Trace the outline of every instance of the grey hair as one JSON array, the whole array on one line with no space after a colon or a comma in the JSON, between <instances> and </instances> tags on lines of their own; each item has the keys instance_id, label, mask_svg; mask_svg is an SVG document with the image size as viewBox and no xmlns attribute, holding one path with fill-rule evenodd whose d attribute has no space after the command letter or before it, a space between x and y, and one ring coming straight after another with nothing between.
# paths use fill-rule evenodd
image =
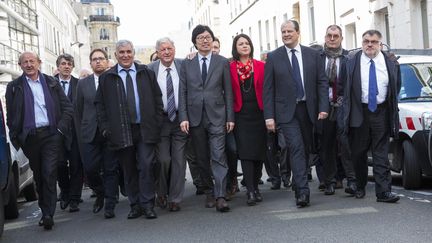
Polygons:
<instances>
[{"instance_id":1,"label":"grey hair","mask_svg":"<svg viewBox=\"0 0 432 243\"><path fill-rule=\"evenodd\" d=\"M18 64L21 65L21 63L22 59L25 54L31 54L35 56L39 63L40 61L41 63L41 60L38 54L34 51L24 51L24 52L20 54L18 61Z\"/></svg>"},{"instance_id":2,"label":"grey hair","mask_svg":"<svg viewBox=\"0 0 432 243\"><path fill-rule=\"evenodd\" d=\"M135 52L133 43L131 41L127 40L119 40L116 44L116 51L121 47L123 46L130 45L132 48L134 52Z\"/></svg>"},{"instance_id":3,"label":"grey hair","mask_svg":"<svg viewBox=\"0 0 432 243\"><path fill-rule=\"evenodd\" d=\"M164 43L169 43L173 45L174 46L175 46L174 43L175 42L168 37L163 37L159 39L156 42L156 47L155 45L156 50L159 50L160 45Z\"/></svg>"}]
</instances>

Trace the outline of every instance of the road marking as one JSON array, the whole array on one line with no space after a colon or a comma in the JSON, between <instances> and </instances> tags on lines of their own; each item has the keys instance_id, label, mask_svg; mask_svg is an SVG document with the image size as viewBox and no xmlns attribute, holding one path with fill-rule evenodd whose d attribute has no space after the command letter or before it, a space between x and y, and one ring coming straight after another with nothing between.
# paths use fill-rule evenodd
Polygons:
<instances>
[{"instance_id":1,"label":"road marking","mask_svg":"<svg viewBox=\"0 0 432 243\"><path fill-rule=\"evenodd\" d=\"M30 227L32 227L38 224L38 220L36 221L32 221L24 220L26 221L13 222L5 224L4 229L5 231L9 230L13 230L21 228ZM63 222L72 220L72 218L64 218L60 219L55 219L55 223Z\"/></svg>"},{"instance_id":2,"label":"road marking","mask_svg":"<svg viewBox=\"0 0 432 243\"><path fill-rule=\"evenodd\" d=\"M284 220L291 220L300 219L315 218L333 216L350 215L361 214L372 213L376 213L379 211L373 207L359 207L355 208L340 209L332 210L323 210L307 212L299 212L293 213L293 210L284 210L290 212L282 213L275 216L279 218L279 219ZM273 211L276 212L278 211Z\"/></svg>"}]
</instances>

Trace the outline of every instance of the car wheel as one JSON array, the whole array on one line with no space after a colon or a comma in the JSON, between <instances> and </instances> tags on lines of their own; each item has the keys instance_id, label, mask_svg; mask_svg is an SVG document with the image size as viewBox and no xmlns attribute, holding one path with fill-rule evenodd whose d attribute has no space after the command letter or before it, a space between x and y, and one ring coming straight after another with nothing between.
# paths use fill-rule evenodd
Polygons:
<instances>
[{"instance_id":1,"label":"car wheel","mask_svg":"<svg viewBox=\"0 0 432 243\"><path fill-rule=\"evenodd\" d=\"M422 174L421 173L421 169L417 159L415 148L410 140L405 140L403 143L403 168L402 175L403 185L405 189L415 189L420 187Z\"/></svg>"},{"instance_id":2,"label":"car wheel","mask_svg":"<svg viewBox=\"0 0 432 243\"><path fill-rule=\"evenodd\" d=\"M8 204L4 206L5 212L4 212L6 220L7 219L13 219L17 218L19 214L18 210L17 197L17 189L15 181L15 177L13 172L11 172L9 178L9 191L8 189L9 199Z\"/></svg>"},{"instance_id":3,"label":"car wheel","mask_svg":"<svg viewBox=\"0 0 432 243\"><path fill-rule=\"evenodd\" d=\"M23 190L23 194L27 202L36 201L38 199L36 191L34 182L24 188Z\"/></svg>"}]
</instances>

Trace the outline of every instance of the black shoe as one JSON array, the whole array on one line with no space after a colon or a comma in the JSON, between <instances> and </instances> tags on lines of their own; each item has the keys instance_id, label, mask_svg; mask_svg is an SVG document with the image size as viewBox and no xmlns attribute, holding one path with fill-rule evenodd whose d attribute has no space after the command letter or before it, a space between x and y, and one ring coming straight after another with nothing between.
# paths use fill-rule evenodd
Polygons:
<instances>
[{"instance_id":1,"label":"black shoe","mask_svg":"<svg viewBox=\"0 0 432 243\"><path fill-rule=\"evenodd\" d=\"M248 206L252 206L256 205L256 201L255 194L252 192L248 192L247 195L247 200L246 202Z\"/></svg>"},{"instance_id":2,"label":"black shoe","mask_svg":"<svg viewBox=\"0 0 432 243\"><path fill-rule=\"evenodd\" d=\"M335 186L332 182L331 184L328 184L325 189L324 191L324 195L334 195L335 193Z\"/></svg>"},{"instance_id":3,"label":"black shoe","mask_svg":"<svg viewBox=\"0 0 432 243\"><path fill-rule=\"evenodd\" d=\"M255 190L254 192L256 200L256 202L262 202L263 200L263 198L259 190Z\"/></svg>"},{"instance_id":4,"label":"black shoe","mask_svg":"<svg viewBox=\"0 0 432 243\"><path fill-rule=\"evenodd\" d=\"M197 195L201 195L205 194L204 190L200 189L197 188L196 191L195 195L196 194Z\"/></svg>"},{"instance_id":5,"label":"black shoe","mask_svg":"<svg viewBox=\"0 0 432 243\"><path fill-rule=\"evenodd\" d=\"M70 202L68 199L62 198L60 200L60 208L63 210L65 210L68 206Z\"/></svg>"},{"instance_id":6,"label":"black shoe","mask_svg":"<svg viewBox=\"0 0 432 243\"><path fill-rule=\"evenodd\" d=\"M230 209L228 204L227 204L225 199L221 197L222 198L218 198L216 202L216 211L223 212L221 213L225 212L228 212Z\"/></svg>"},{"instance_id":7,"label":"black shoe","mask_svg":"<svg viewBox=\"0 0 432 243\"><path fill-rule=\"evenodd\" d=\"M304 194L300 194L296 199L296 205L301 208L304 207L308 206L310 202L309 197L309 195Z\"/></svg>"},{"instance_id":8,"label":"black shoe","mask_svg":"<svg viewBox=\"0 0 432 243\"><path fill-rule=\"evenodd\" d=\"M93 213L97 213L101 211L104 206L104 197L103 195L99 195L99 197L98 195L93 206Z\"/></svg>"},{"instance_id":9,"label":"black shoe","mask_svg":"<svg viewBox=\"0 0 432 243\"><path fill-rule=\"evenodd\" d=\"M125 188L124 185L122 186L120 186L120 193L125 197L127 197L128 196Z\"/></svg>"},{"instance_id":10,"label":"black shoe","mask_svg":"<svg viewBox=\"0 0 432 243\"><path fill-rule=\"evenodd\" d=\"M135 205L133 206L132 206L130 211L127 217L129 219L134 219L139 217L142 216L142 211L140 206L136 205Z\"/></svg>"},{"instance_id":11,"label":"black shoe","mask_svg":"<svg viewBox=\"0 0 432 243\"><path fill-rule=\"evenodd\" d=\"M324 183L322 182L320 182L319 187L318 186L319 191L324 191L324 190L326 187Z\"/></svg>"},{"instance_id":12,"label":"black shoe","mask_svg":"<svg viewBox=\"0 0 432 243\"><path fill-rule=\"evenodd\" d=\"M115 216L114 209L105 209L104 216L106 219L114 218Z\"/></svg>"},{"instance_id":13,"label":"black shoe","mask_svg":"<svg viewBox=\"0 0 432 243\"><path fill-rule=\"evenodd\" d=\"M240 183L242 186L246 186L245 180L243 178L240 182Z\"/></svg>"},{"instance_id":14,"label":"black shoe","mask_svg":"<svg viewBox=\"0 0 432 243\"><path fill-rule=\"evenodd\" d=\"M287 179L283 180L283 185L286 189L287 188L291 187L291 183L290 179Z\"/></svg>"},{"instance_id":15,"label":"black shoe","mask_svg":"<svg viewBox=\"0 0 432 243\"><path fill-rule=\"evenodd\" d=\"M359 199L364 198L366 193L365 190L366 189L360 189L358 187L355 193L355 198Z\"/></svg>"},{"instance_id":16,"label":"black shoe","mask_svg":"<svg viewBox=\"0 0 432 243\"><path fill-rule=\"evenodd\" d=\"M281 186L281 182L279 180L278 182L274 181L273 180L271 188L269 189L274 190L279 190Z\"/></svg>"},{"instance_id":17,"label":"black shoe","mask_svg":"<svg viewBox=\"0 0 432 243\"><path fill-rule=\"evenodd\" d=\"M307 177L307 178L310 183L312 180L312 175L309 171Z\"/></svg>"},{"instance_id":18,"label":"black shoe","mask_svg":"<svg viewBox=\"0 0 432 243\"><path fill-rule=\"evenodd\" d=\"M345 193L349 194L354 196L357 190L357 188L356 183L352 182L348 182L347 185L347 187L345 189Z\"/></svg>"},{"instance_id":19,"label":"black shoe","mask_svg":"<svg viewBox=\"0 0 432 243\"><path fill-rule=\"evenodd\" d=\"M98 196L97 195L95 191L93 189L91 194L90 197L90 198L94 198Z\"/></svg>"},{"instance_id":20,"label":"black shoe","mask_svg":"<svg viewBox=\"0 0 432 243\"><path fill-rule=\"evenodd\" d=\"M53 218L50 216L44 216L43 219L43 225L45 230L51 230L54 224Z\"/></svg>"},{"instance_id":21,"label":"black shoe","mask_svg":"<svg viewBox=\"0 0 432 243\"><path fill-rule=\"evenodd\" d=\"M77 201L71 201L69 207L69 212L76 212L80 211L79 204Z\"/></svg>"},{"instance_id":22,"label":"black shoe","mask_svg":"<svg viewBox=\"0 0 432 243\"><path fill-rule=\"evenodd\" d=\"M44 217L40 217L42 218L38 221L38 225L40 226L43 226L43 221Z\"/></svg>"},{"instance_id":23,"label":"black shoe","mask_svg":"<svg viewBox=\"0 0 432 243\"><path fill-rule=\"evenodd\" d=\"M270 177L269 177L265 180L268 182L272 182L274 179Z\"/></svg>"},{"instance_id":24,"label":"black shoe","mask_svg":"<svg viewBox=\"0 0 432 243\"><path fill-rule=\"evenodd\" d=\"M260 185L264 184L263 180L261 179L259 179L258 184Z\"/></svg>"},{"instance_id":25,"label":"black shoe","mask_svg":"<svg viewBox=\"0 0 432 243\"><path fill-rule=\"evenodd\" d=\"M157 217L156 213L152 207L147 207L149 208L144 208L143 211L144 214L147 219L153 219L157 218Z\"/></svg>"},{"instance_id":26,"label":"black shoe","mask_svg":"<svg viewBox=\"0 0 432 243\"><path fill-rule=\"evenodd\" d=\"M385 192L378 195L377 196L377 202L396 203L394 202L397 202L400 198L400 197L391 192Z\"/></svg>"}]
</instances>

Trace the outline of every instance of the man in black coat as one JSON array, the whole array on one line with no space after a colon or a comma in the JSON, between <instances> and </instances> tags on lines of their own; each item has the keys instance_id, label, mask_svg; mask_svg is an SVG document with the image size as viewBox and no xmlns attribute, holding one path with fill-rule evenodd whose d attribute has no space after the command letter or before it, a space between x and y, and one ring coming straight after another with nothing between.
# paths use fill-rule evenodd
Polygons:
<instances>
[{"instance_id":1,"label":"man in black coat","mask_svg":"<svg viewBox=\"0 0 432 243\"><path fill-rule=\"evenodd\" d=\"M53 218L55 211L57 199L56 187L57 171L57 162L61 158L63 142L64 138L70 134L70 129L73 112L73 108L63 91L59 83L52 77L39 72L41 61L37 54L30 52L23 52L19 58L19 64L23 72L22 76L7 84L6 95L7 123L10 139L16 149L22 148L24 153L29 160L30 167L33 172L33 177L36 183L38 195L38 202L42 212L42 218L39 222L39 226L44 226L45 229L50 230L54 224Z\"/></svg>"},{"instance_id":2,"label":"man in black coat","mask_svg":"<svg viewBox=\"0 0 432 243\"><path fill-rule=\"evenodd\" d=\"M355 198L364 198L368 173L367 152L371 148L373 161L373 172L375 180L375 191L378 202L386 202L393 203L398 201L399 197L391 192L391 179L390 166L388 158L389 138L391 136L397 137L399 127L398 104L397 98L401 86L400 71L395 62L391 60L381 52L381 40L382 36L380 32L376 30L368 30L362 36L362 51L357 52L347 63L347 81L345 89L344 104L344 133L348 135L350 139L351 151L351 157L353 161L357 182L357 190L355 194Z\"/></svg>"},{"instance_id":3,"label":"man in black coat","mask_svg":"<svg viewBox=\"0 0 432 243\"><path fill-rule=\"evenodd\" d=\"M125 185L131 208L128 218L130 219L139 217L143 214L149 219L158 217L154 210L154 198L155 192L153 171L155 162L155 146L159 142L163 115L163 108L162 95L154 72L148 69L147 66L134 63L135 53L132 42L125 40L117 41L115 54L118 64L101 75L99 79L99 85L95 100L97 112L98 126L103 135L108 141L108 146L116 152L124 173Z\"/></svg>"},{"instance_id":4,"label":"man in black coat","mask_svg":"<svg viewBox=\"0 0 432 243\"><path fill-rule=\"evenodd\" d=\"M64 210L70 203L69 212L75 212L79 211L79 204L81 197L83 182L83 174L82 161L81 161L78 138L76 133L75 122L71 122L71 133L68 140L66 142L64 148L64 158L59 161L58 166L58 182L60 190L60 208ZM69 54L62 54L57 58L56 63L59 74L55 76L58 80L66 95L71 103L74 104L75 102L78 79L71 75L74 65L74 58Z\"/></svg>"}]
</instances>

